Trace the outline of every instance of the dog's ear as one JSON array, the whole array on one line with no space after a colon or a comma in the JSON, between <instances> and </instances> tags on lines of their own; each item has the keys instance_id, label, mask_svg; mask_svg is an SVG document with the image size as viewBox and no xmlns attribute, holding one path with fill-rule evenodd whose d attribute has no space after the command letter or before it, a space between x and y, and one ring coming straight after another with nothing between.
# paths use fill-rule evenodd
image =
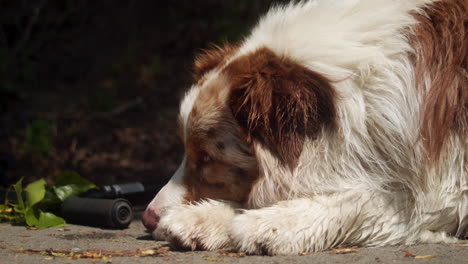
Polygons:
<instances>
[{"instance_id":1,"label":"dog's ear","mask_svg":"<svg viewBox=\"0 0 468 264\"><path fill-rule=\"evenodd\" d=\"M305 139L317 137L318 133L326 126L333 126L335 117L335 108L334 103L335 93L328 79L321 75L312 71L289 59L280 58L267 48L262 48L251 54L238 58L227 66L226 71L232 81L232 85L228 103L235 118L240 125L247 133L249 140L256 140L275 155L283 165L294 168L302 151Z\"/></svg>"},{"instance_id":2,"label":"dog's ear","mask_svg":"<svg viewBox=\"0 0 468 264\"><path fill-rule=\"evenodd\" d=\"M226 43L222 47L214 44L209 47L211 48L201 50L201 51L195 58L193 73L193 76L196 81L200 80L204 74L215 68L223 62L224 62L227 57L235 51L236 47L237 46Z\"/></svg>"}]
</instances>

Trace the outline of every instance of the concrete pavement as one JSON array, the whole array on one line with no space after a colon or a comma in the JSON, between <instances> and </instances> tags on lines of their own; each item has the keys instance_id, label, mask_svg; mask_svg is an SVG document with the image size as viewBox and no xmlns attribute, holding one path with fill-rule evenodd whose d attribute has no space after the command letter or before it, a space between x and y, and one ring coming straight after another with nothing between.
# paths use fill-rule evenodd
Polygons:
<instances>
[{"instance_id":1,"label":"concrete pavement","mask_svg":"<svg viewBox=\"0 0 468 264\"><path fill-rule=\"evenodd\" d=\"M164 263L170 264L181 263L207 264L212 263L256 263L261 264L292 263L347 263L445 263L449 264L468 263L468 252L467 241L462 241L458 244L445 245L437 244L430 244L410 246L402 246L378 248L362 248L347 250L351 252L337 252L329 251L300 256L244 256L223 251L209 252L177 252L168 248L166 243L153 241L145 231L139 220L135 220L127 230L111 230L67 224L65 227L40 230L29 230L22 226L13 226L7 223L0 224L0 264L19 263L23 264L42 263Z\"/></svg>"}]
</instances>

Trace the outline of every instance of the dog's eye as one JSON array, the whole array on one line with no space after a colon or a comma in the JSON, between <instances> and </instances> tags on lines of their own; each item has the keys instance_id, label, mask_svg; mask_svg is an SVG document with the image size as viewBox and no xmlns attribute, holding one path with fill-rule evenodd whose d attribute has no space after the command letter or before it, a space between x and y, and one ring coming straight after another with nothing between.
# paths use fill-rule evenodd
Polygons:
<instances>
[{"instance_id":1,"label":"dog's eye","mask_svg":"<svg viewBox=\"0 0 468 264\"><path fill-rule=\"evenodd\" d=\"M195 160L195 164L196 168L201 168L210 164L213 160L210 156L204 153L200 155L198 159Z\"/></svg>"},{"instance_id":2,"label":"dog's eye","mask_svg":"<svg viewBox=\"0 0 468 264\"><path fill-rule=\"evenodd\" d=\"M207 156L206 154L202 156L201 162L204 164L210 163L212 160L212 159L208 154Z\"/></svg>"}]
</instances>

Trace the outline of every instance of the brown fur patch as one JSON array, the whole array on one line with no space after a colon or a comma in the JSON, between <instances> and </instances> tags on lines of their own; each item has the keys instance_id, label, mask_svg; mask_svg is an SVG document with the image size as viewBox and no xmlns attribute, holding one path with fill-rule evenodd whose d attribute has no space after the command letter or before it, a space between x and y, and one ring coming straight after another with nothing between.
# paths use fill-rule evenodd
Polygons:
<instances>
[{"instance_id":1,"label":"brown fur patch","mask_svg":"<svg viewBox=\"0 0 468 264\"><path fill-rule=\"evenodd\" d=\"M236 122L229 109L225 104L227 87L226 79L222 76L218 76L218 78L211 80L200 92L195 102L187 123L187 139L185 143L185 149L187 160L184 181L187 191L185 198L186 202L194 202L207 198L234 201L242 204L246 202L251 189L254 183L259 177L258 165L252 149L247 145L246 136Z\"/></svg>"},{"instance_id":2,"label":"brown fur patch","mask_svg":"<svg viewBox=\"0 0 468 264\"><path fill-rule=\"evenodd\" d=\"M194 67L194 72L193 74L194 78L198 83L198 85L202 85L205 80L203 77L204 74L222 64L228 56L234 53L237 48L235 45L226 44L222 47L216 45L212 45L210 49L206 49L196 56Z\"/></svg>"},{"instance_id":3,"label":"brown fur patch","mask_svg":"<svg viewBox=\"0 0 468 264\"><path fill-rule=\"evenodd\" d=\"M274 154L285 165L294 168L302 151L305 137L315 138L324 127L333 125L336 114L334 104L335 93L328 80L323 76L304 67L289 59L276 56L272 51L266 48L261 48L253 53L240 57L227 66L225 70L232 81L232 89L229 100L229 105L237 121L246 131L249 138L257 140Z\"/></svg>"},{"instance_id":4,"label":"brown fur patch","mask_svg":"<svg viewBox=\"0 0 468 264\"><path fill-rule=\"evenodd\" d=\"M422 96L422 115L421 134L431 162L437 161L447 138L454 130L463 133L468 133L468 31L468 0L441 0L425 8L423 14L414 14L419 22L415 27L415 32L411 39L411 43L416 53L414 61L416 84Z\"/></svg>"},{"instance_id":5,"label":"brown fur patch","mask_svg":"<svg viewBox=\"0 0 468 264\"><path fill-rule=\"evenodd\" d=\"M184 184L187 189L185 200L189 202L193 202L208 198L213 199L219 199L233 201L243 204L247 201L250 191L254 183L259 178L258 168L252 153L248 156L234 158L224 155L224 151L219 151L216 146L216 142L214 142L202 132L198 133L192 133L186 147L187 162L187 166L184 179ZM240 165L235 162L246 158L247 162L240 162Z\"/></svg>"}]
</instances>

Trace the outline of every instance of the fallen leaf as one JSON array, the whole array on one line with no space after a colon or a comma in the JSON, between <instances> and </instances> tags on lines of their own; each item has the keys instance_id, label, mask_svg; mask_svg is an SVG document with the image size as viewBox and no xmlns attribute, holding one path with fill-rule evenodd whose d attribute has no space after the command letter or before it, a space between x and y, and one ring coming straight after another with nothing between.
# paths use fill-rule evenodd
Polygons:
<instances>
[{"instance_id":1,"label":"fallen leaf","mask_svg":"<svg viewBox=\"0 0 468 264\"><path fill-rule=\"evenodd\" d=\"M50 251L49 254L55 257L66 257L67 255L68 254L53 252L54 251Z\"/></svg>"},{"instance_id":2,"label":"fallen leaf","mask_svg":"<svg viewBox=\"0 0 468 264\"><path fill-rule=\"evenodd\" d=\"M19 251L21 252L38 253L42 255L48 256L59 257L63 257L75 259L83 258L96 259L101 259L106 258L105 261L110 262L107 258L112 257L130 257L132 256L137 257L156 256L161 255L166 253L171 249L168 247L162 247L158 248L151 248L124 250L109 250L103 249L81 250L49 249L45 250L41 249L24 249Z\"/></svg>"},{"instance_id":3,"label":"fallen leaf","mask_svg":"<svg viewBox=\"0 0 468 264\"><path fill-rule=\"evenodd\" d=\"M207 257L203 257L203 259L208 261L211 262L216 262L221 260L217 258Z\"/></svg>"},{"instance_id":4,"label":"fallen leaf","mask_svg":"<svg viewBox=\"0 0 468 264\"><path fill-rule=\"evenodd\" d=\"M143 256L152 255L156 253L156 250L151 249L149 250L142 250L141 252L141 256Z\"/></svg>"},{"instance_id":5,"label":"fallen leaf","mask_svg":"<svg viewBox=\"0 0 468 264\"><path fill-rule=\"evenodd\" d=\"M235 252L223 251L219 253L221 256L234 257L238 258L247 256L244 254L246 253L240 252Z\"/></svg>"},{"instance_id":6,"label":"fallen leaf","mask_svg":"<svg viewBox=\"0 0 468 264\"><path fill-rule=\"evenodd\" d=\"M456 244L453 246L460 247L468 247L468 243L466 244Z\"/></svg>"},{"instance_id":7,"label":"fallen leaf","mask_svg":"<svg viewBox=\"0 0 468 264\"><path fill-rule=\"evenodd\" d=\"M82 253L82 257L85 258L92 258L90 259L97 258L101 258L102 256L101 254L94 252L86 251Z\"/></svg>"},{"instance_id":8,"label":"fallen leaf","mask_svg":"<svg viewBox=\"0 0 468 264\"><path fill-rule=\"evenodd\" d=\"M169 247L161 247L157 249L157 253L160 254L164 254L170 251L171 248Z\"/></svg>"},{"instance_id":9,"label":"fallen leaf","mask_svg":"<svg viewBox=\"0 0 468 264\"><path fill-rule=\"evenodd\" d=\"M303 252L298 255L303 256L311 255L313 253L309 252Z\"/></svg>"},{"instance_id":10,"label":"fallen leaf","mask_svg":"<svg viewBox=\"0 0 468 264\"><path fill-rule=\"evenodd\" d=\"M434 258L438 256L430 255L415 255L411 252L407 250L403 250L404 253L405 251L405 257L411 257L417 259L425 259Z\"/></svg>"},{"instance_id":11,"label":"fallen leaf","mask_svg":"<svg viewBox=\"0 0 468 264\"><path fill-rule=\"evenodd\" d=\"M415 259L425 259L434 258L438 256L430 255L426 255L422 256L414 256Z\"/></svg>"},{"instance_id":12,"label":"fallen leaf","mask_svg":"<svg viewBox=\"0 0 468 264\"><path fill-rule=\"evenodd\" d=\"M349 248L334 248L330 250L335 254L343 254L356 253L360 251L356 249L358 248L357 247L353 247Z\"/></svg>"}]
</instances>

